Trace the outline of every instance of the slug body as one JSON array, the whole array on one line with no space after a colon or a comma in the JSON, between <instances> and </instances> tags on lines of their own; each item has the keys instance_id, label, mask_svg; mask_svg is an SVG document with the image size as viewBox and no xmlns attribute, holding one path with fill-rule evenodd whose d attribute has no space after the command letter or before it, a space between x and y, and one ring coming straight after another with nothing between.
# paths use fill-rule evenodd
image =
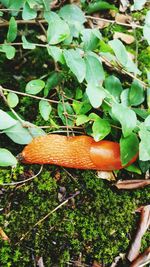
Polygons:
<instances>
[{"instance_id":1,"label":"slug body","mask_svg":"<svg viewBox=\"0 0 150 267\"><path fill-rule=\"evenodd\" d=\"M120 147L118 143L104 140L97 142L95 142L93 138L88 136L78 136L68 137L60 135L56 135L52 134L53 135L41 136L33 139L31 143L26 146L23 150L21 154L22 162L26 163L35 164L33 163L40 164L55 164L61 166L70 168L87 169L91 169L108 171L117 170L123 168L120 157ZM135 155L128 165L135 161L138 155Z\"/></svg>"}]
</instances>

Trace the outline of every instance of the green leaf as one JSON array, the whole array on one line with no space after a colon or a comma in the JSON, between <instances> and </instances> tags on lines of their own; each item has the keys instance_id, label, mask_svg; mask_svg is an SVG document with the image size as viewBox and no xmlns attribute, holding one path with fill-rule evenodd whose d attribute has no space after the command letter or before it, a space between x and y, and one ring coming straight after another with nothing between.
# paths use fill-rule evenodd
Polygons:
<instances>
[{"instance_id":1,"label":"green leaf","mask_svg":"<svg viewBox=\"0 0 150 267\"><path fill-rule=\"evenodd\" d=\"M10 127L16 124L18 122L10 116L5 112L2 110L0 110L0 130L2 130Z\"/></svg>"},{"instance_id":2,"label":"green leaf","mask_svg":"<svg viewBox=\"0 0 150 267\"><path fill-rule=\"evenodd\" d=\"M53 61L59 62L63 64L65 63L65 59L64 58L62 49L56 46L49 46L51 47L47 47L48 54L55 60Z\"/></svg>"},{"instance_id":3,"label":"green leaf","mask_svg":"<svg viewBox=\"0 0 150 267\"><path fill-rule=\"evenodd\" d=\"M3 52L6 54L7 59L9 59L9 60L14 58L16 50L14 47L8 44L3 44L2 47Z\"/></svg>"},{"instance_id":4,"label":"green leaf","mask_svg":"<svg viewBox=\"0 0 150 267\"><path fill-rule=\"evenodd\" d=\"M110 45L114 52L116 56L116 57L120 63L124 66L126 66L126 65L128 61L128 55L125 47L121 41L117 39L115 39L113 40L108 42L109 46Z\"/></svg>"},{"instance_id":5,"label":"green leaf","mask_svg":"<svg viewBox=\"0 0 150 267\"><path fill-rule=\"evenodd\" d=\"M121 124L124 137L126 137L131 134L135 127L136 127L137 121L136 115L134 111L129 108L122 105L123 104L118 104L114 103L112 106L112 113L114 116L120 123Z\"/></svg>"},{"instance_id":6,"label":"green leaf","mask_svg":"<svg viewBox=\"0 0 150 267\"><path fill-rule=\"evenodd\" d=\"M22 40L23 44L22 45L24 49L35 49L36 47L36 45L32 43L28 42L25 36L22 36Z\"/></svg>"},{"instance_id":7,"label":"green leaf","mask_svg":"<svg viewBox=\"0 0 150 267\"><path fill-rule=\"evenodd\" d=\"M65 21L73 23L76 22L80 22L78 23L83 24L86 20L84 13L82 11L77 5L72 4L68 5L70 4L66 5L65 5L60 9L59 14Z\"/></svg>"},{"instance_id":8,"label":"green leaf","mask_svg":"<svg viewBox=\"0 0 150 267\"><path fill-rule=\"evenodd\" d=\"M11 17L10 21L9 22L9 26L7 34L7 40L8 42L12 42L16 39L17 35L17 25L16 21L14 17Z\"/></svg>"},{"instance_id":9,"label":"green leaf","mask_svg":"<svg viewBox=\"0 0 150 267\"><path fill-rule=\"evenodd\" d=\"M33 9L32 10L27 0L24 4L23 9L22 16L23 20L28 20L35 19L37 16L37 11Z\"/></svg>"},{"instance_id":10,"label":"green leaf","mask_svg":"<svg viewBox=\"0 0 150 267\"><path fill-rule=\"evenodd\" d=\"M145 119L144 124L146 128L146 129L150 131L150 115Z\"/></svg>"},{"instance_id":11,"label":"green leaf","mask_svg":"<svg viewBox=\"0 0 150 267\"><path fill-rule=\"evenodd\" d=\"M12 108L16 107L19 102L19 98L18 98L17 94L10 92L7 96L7 100L10 107Z\"/></svg>"},{"instance_id":12,"label":"green leaf","mask_svg":"<svg viewBox=\"0 0 150 267\"><path fill-rule=\"evenodd\" d=\"M83 29L81 32L81 36L82 34L81 38L83 42L83 46L85 51L90 50L91 50L91 51L96 49L97 45L98 45L101 38L102 38L100 33L98 29Z\"/></svg>"},{"instance_id":13,"label":"green leaf","mask_svg":"<svg viewBox=\"0 0 150 267\"><path fill-rule=\"evenodd\" d=\"M139 147L139 141L136 135L137 134L132 133L126 137L124 137L122 136L120 140L120 144L121 158L122 165L124 165L128 164L131 159L138 153Z\"/></svg>"},{"instance_id":14,"label":"green leaf","mask_svg":"<svg viewBox=\"0 0 150 267\"><path fill-rule=\"evenodd\" d=\"M101 140L110 133L111 129L110 123L107 120L99 118L98 119L97 118L93 124L92 129L93 132L92 135L93 136L95 141L99 141Z\"/></svg>"},{"instance_id":15,"label":"green leaf","mask_svg":"<svg viewBox=\"0 0 150 267\"><path fill-rule=\"evenodd\" d=\"M150 132L147 130L143 128L143 130L142 128L139 132L139 134L141 141L139 147L139 157L141 161L146 161L150 160L150 140L149 142L150 138Z\"/></svg>"},{"instance_id":16,"label":"green leaf","mask_svg":"<svg viewBox=\"0 0 150 267\"><path fill-rule=\"evenodd\" d=\"M106 1L100 1L102 0L94 2L88 4L87 13L89 14L97 12L103 10L118 10L114 5L110 4Z\"/></svg>"},{"instance_id":17,"label":"green leaf","mask_svg":"<svg viewBox=\"0 0 150 267\"><path fill-rule=\"evenodd\" d=\"M104 88L101 86L97 86L94 84L95 85L91 84L88 84L87 89L86 87L86 92L88 96L90 102L93 107L96 108L100 107L104 98L106 97L106 94Z\"/></svg>"},{"instance_id":18,"label":"green leaf","mask_svg":"<svg viewBox=\"0 0 150 267\"><path fill-rule=\"evenodd\" d=\"M45 82L42 80L38 79L36 80L32 80L28 82L25 89L26 93L34 95L38 94L44 87L45 86Z\"/></svg>"},{"instance_id":19,"label":"green leaf","mask_svg":"<svg viewBox=\"0 0 150 267\"><path fill-rule=\"evenodd\" d=\"M54 88L59 84L60 84L63 78L63 74L59 72L55 72L55 71L51 73L46 82L46 84L44 90L44 96L47 97L49 93L49 91L53 88Z\"/></svg>"},{"instance_id":20,"label":"green leaf","mask_svg":"<svg viewBox=\"0 0 150 267\"><path fill-rule=\"evenodd\" d=\"M127 71L130 72L134 73L135 75L139 74L137 75L141 75L141 72L137 67L136 65L129 57L128 55L128 60L126 65L124 66Z\"/></svg>"},{"instance_id":21,"label":"green leaf","mask_svg":"<svg viewBox=\"0 0 150 267\"><path fill-rule=\"evenodd\" d=\"M76 125L78 126L83 124L89 121L90 120L88 116L84 115L78 115L76 121Z\"/></svg>"},{"instance_id":22,"label":"green leaf","mask_svg":"<svg viewBox=\"0 0 150 267\"><path fill-rule=\"evenodd\" d=\"M150 88L147 88L147 102L148 110L150 110Z\"/></svg>"},{"instance_id":23,"label":"green leaf","mask_svg":"<svg viewBox=\"0 0 150 267\"><path fill-rule=\"evenodd\" d=\"M136 106L140 104L144 101L145 97L144 99L144 90L142 85L136 80L134 80L129 91L129 102L131 106Z\"/></svg>"},{"instance_id":24,"label":"green leaf","mask_svg":"<svg viewBox=\"0 0 150 267\"><path fill-rule=\"evenodd\" d=\"M81 102L74 100L73 103L73 108L76 114L78 115L81 114L79 115L84 114L86 114L90 109L91 111L92 106L90 105L89 101L85 100Z\"/></svg>"},{"instance_id":25,"label":"green leaf","mask_svg":"<svg viewBox=\"0 0 150 267\"><path fill-rule=\"evenodd\" d=\"M134 4L132 8L132 10L141 10L144 6L147 1L148 0L139 0L141 1L137 0L134 0Z\"/></svg>"},{"instance_id":26,"label":"green leaf","mask_svg":"<svg viewBox=\"0 0 150 267\"><path fill-rule=\"evenodd\" d=\"M64 55L66 62L67 65L77 78L80 83L84 80L86 72L86 66L84 61L82 57L77 50L69 49L68 50L64 50Z\"/></svg>"},{"instance_id":27,"label":"green leaf","mask_svg":"<svg viewBox=\"0 0 150 267\"><path fill-rule=\"evenodd\" d=\"M51 12L45 12L45 19L46 19L48 23L48 27L47 34L48 43L54 45L59 43L63 41L69 37L70 36L70 32L68 24L63 20L54 12L50 11Z\"/></svg>"},{"instance_id":28,"label":"green leaf","mask_svg":"<svg viewBox=\"0 0 150 267\"><path fill-rule=\"evenodd\" d=\"M124 89L121 94L120 96L122 105L127 106L129 106L129 89Z\"/></svg>"},{"instance_id":29,"label":"green leaf","mask_svg":"<svg viewBox=\"0 0 150 267\"><path fill-rule=\"evenodd\" d=\"M57 107L58 111L58 114L62 121L64 125L66 125L73 126L74 124L74 117L73 119L68 116L67 115L67 120L64 114L66 111L68 115L69 114L73 115L74 113L72 108L68 102L63 103L65 104L59 103Z\"/></svg>"},{"instance_id":30,"label":"green leaf","mask_svg":"<svg viewBox=\"0 0 150 267\"><path fill-rule=\"evenodd\" d=\"M45 132L41 129L34 125L30 123L26 122L29 126L31 126L28 131L28 128L24 128L20 122L17 122L17 124L9 128L4 131L3 132L14 142L18 144L27 144L31 142L34 137L38 136L45 135Z\"/></svg>"},{"instance_id":31,"label":"green leaf","mask_svg":"<svg viewBox=\"0 0 150 267\"><path fill-rule=\"evenodd\" d=\"M40 113L44 120L47 121L49 120L49 116L51 112L52 108L48 101L42 100L40 100L39 105L39 107Z\"/></svg>"},{"instance_id":32,"label":"green leaf","mask_svg":"<svg viewBox=\"0 0 150 267\"><path fill-rule=\"evenodd\" d=\"M125 168L127 171L136 173L140 175L141 174L143 173L141 172L140 167L139 169L136 165L132 164Z\"/></svg>"},{"instance_id":33,"label":"green leaf","mask_svg":"<svg viewBox=\"0 0 150 267\"><path fill-rule=\"evenodd\" d=\"M87 55L85 58L86 70L86 74L85 78L87 82L87 83L97 86L97 85L101 85L101 84L105 77L104 71L101 63L96 57L91 55Z\"/></svg>"},{"instance_id":34,"label":"green leaf","mask_svg":"<svg viewBox=\"0 0 150 267\"><path fill-rule=\"evenodd\" d=\"M105 80L105 87L106 89L110 94L113 98L115 98L116 101L119 102L121 93L122 93L123 88L122 87L120 80L116 77L112 75L110 76L108 76Z\"/></svg>"},{"instance_id":35,"label":"green leaf","mask_svg":"<svg viewBox=\"0 0 150 267\"><path fill-rule=\"evenodd\" d=\"M5 167L9 166L13 166L17 165L17 161L16 159L9 150L2 148L0 148L0 166Z\"/></svg>"},{"instance_id":36,"label":"green leaf","mask_svg":"<svg viewBox=\"0 0 150 267\"><path fill-rule=\"evenodd\" d=\"M147 40L148 44L149 46L150 44L150 33L149 35L150 31L150 26L149 26L145 24L143 28L143 35L146 40Z\"/></svg>"}]
</instances>

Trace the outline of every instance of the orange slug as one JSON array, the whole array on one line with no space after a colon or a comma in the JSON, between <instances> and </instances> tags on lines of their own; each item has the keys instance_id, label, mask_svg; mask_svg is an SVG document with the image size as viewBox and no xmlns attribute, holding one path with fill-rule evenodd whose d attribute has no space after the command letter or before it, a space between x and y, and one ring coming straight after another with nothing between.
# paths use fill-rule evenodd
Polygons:
<instances>
[{"instance_id":1,"label":"orange slug","mask_svg":"<svg viewBox=\"0 0 150 267\"><path fill-rule=\"evenodd\" d=\"M103 140L96 143L93 138L85 135L81 136L72 136L68 137L60 135L51 134L51 135L37 137L32 140L22 151L21 156L22 162L32 164L54 164L65 167L69 168L88 169L102 170L107 171L118 170L124 167L121 163L120 154L120 147L118 143L110 141ZM135 155L128 164L129 165L136 160L138 155Z\"/></svg>"}]
</instances>

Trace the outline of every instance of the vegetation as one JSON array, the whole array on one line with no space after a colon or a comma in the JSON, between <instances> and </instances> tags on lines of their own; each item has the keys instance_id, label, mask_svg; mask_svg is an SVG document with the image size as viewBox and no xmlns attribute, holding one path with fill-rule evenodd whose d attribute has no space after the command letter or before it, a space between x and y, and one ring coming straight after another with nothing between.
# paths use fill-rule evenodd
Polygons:
<instances>
[{"instance_id":1,"label":"vegetation","mask_svg":"<svg viewBox=\"0 0 150 267\"><path fill-rule=\"evenodd\" d=\"M129 191L116 189L114 182L100 179L95 171L82 171L53 166L43 166L22 164L17 162L16 156L35 136L53 133L68 135L88 134L98 141L105 139L119 142L121 147L121 159L123 165L127 164L139 150L139 159L131 167L115 172L116 180L142 179L149 175L150 159L150 93L149 86L150 82L149 61L149 18L148 3L141 1L140 7L135 0L132 6L127 7L125 15L126 19L121 23L116 14L121 15L120 8L117 0L112 6L111 1L78 1L74 4L67 1L20 0L22 1L1 0L0 5L0 37L0 128L1 132L0 147L0 192L1 196L0 209L0 265L5 267L14 266L36 266L41 256L45 266L78 266L77 262L82 266L93 266L94 260L109 267L117 255L127 252L139 220L139 214L134 211L139 207L149 203L150 192L148 187ZM141 253L149 246L150 235L147 231L142 240ZM128 262L124 260L120 266L127 266ZM131 24L131 19L135 25L129 27L125 24ZM115 33L120 34L119 38L113 37ZM126 20L129 13L131 17Z\"/></svg>"}]
</instances>

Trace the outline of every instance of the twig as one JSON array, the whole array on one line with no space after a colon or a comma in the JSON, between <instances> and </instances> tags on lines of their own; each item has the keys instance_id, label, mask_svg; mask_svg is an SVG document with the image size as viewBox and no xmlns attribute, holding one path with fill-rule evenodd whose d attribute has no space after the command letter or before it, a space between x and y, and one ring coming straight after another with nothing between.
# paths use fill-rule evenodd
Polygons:
<instances>
[{"instance_id":1,"label":"twig","mask_svg":"<svg viewBox=\"0 0 150 267\"><path fill-rule=\"evenodd\" d=\"M22 236L17 244L21 242L21 241L25 239L25 238L33 229L44 221L52 214L63 206L67 203L68 203L68 201L80 194L80 191L77 191L77 192L73 194L73 195L69 197L63 202L47 214L41 219L33 225L33 227Z\"/></svg>"},{"instance_id":2,"label":"twig","mask_svg":"<svg viewBox=\"0 0 150 267\"><path fill-rule=\"evenodd\" d=\"M42 172L43 168L43 165L42 165L38 173L35 175L25 180L19 181L18 182L6 183L0 184L0 186L14 186L25 183L32 180L38 176L40 176L38 175Z\"/></svg>"},{"instance_id":3,"label":"twig","mask_svg":"<svg viewBox=\"0 0 150 267\"><path fill-rule=\"evenodd\" d=\"M45 98L44 98L37 96L25 93L13 90L5 88L4 89L1 85L0 88L4 91L12 92L17 94L20 95L33 98L40 100L49 101L47 102L56 103L60 103L60 101L53 100Z\"/></svg>"},{"instance_id":4,"label":"twig","mask_svg":"<svg viewBox=\"0 0 150 267\"><path fill-rule=\"evenodd\" d=\"M111 64L111 68L112 67L118 71L122 72L122 73L127 75L136 80L140 83L146 88L150 86L149 85L142 81L134 75L131 73L130 73L124 69L122 68L118 68L118 67L113 65L107 58L101 55L99 55L103 62L107 64L109 64L109 67Z\"/></svg>"},{"instance_id":5,"label":"twig","mask_svg":"<svg viewBox=\"0 0 150 267\"><path fill-rule=\"evenodd\" d=\"M138 28L143 29L143 26L135 24L136 23L132 23L130 24L126 23L118 22L114 20L112 20L101 18L96 17L87 15L88 16L85 16L87 19L98 20L114 24L116 24L128 27L134 28Z\"/></svg>"}]
</instances>

